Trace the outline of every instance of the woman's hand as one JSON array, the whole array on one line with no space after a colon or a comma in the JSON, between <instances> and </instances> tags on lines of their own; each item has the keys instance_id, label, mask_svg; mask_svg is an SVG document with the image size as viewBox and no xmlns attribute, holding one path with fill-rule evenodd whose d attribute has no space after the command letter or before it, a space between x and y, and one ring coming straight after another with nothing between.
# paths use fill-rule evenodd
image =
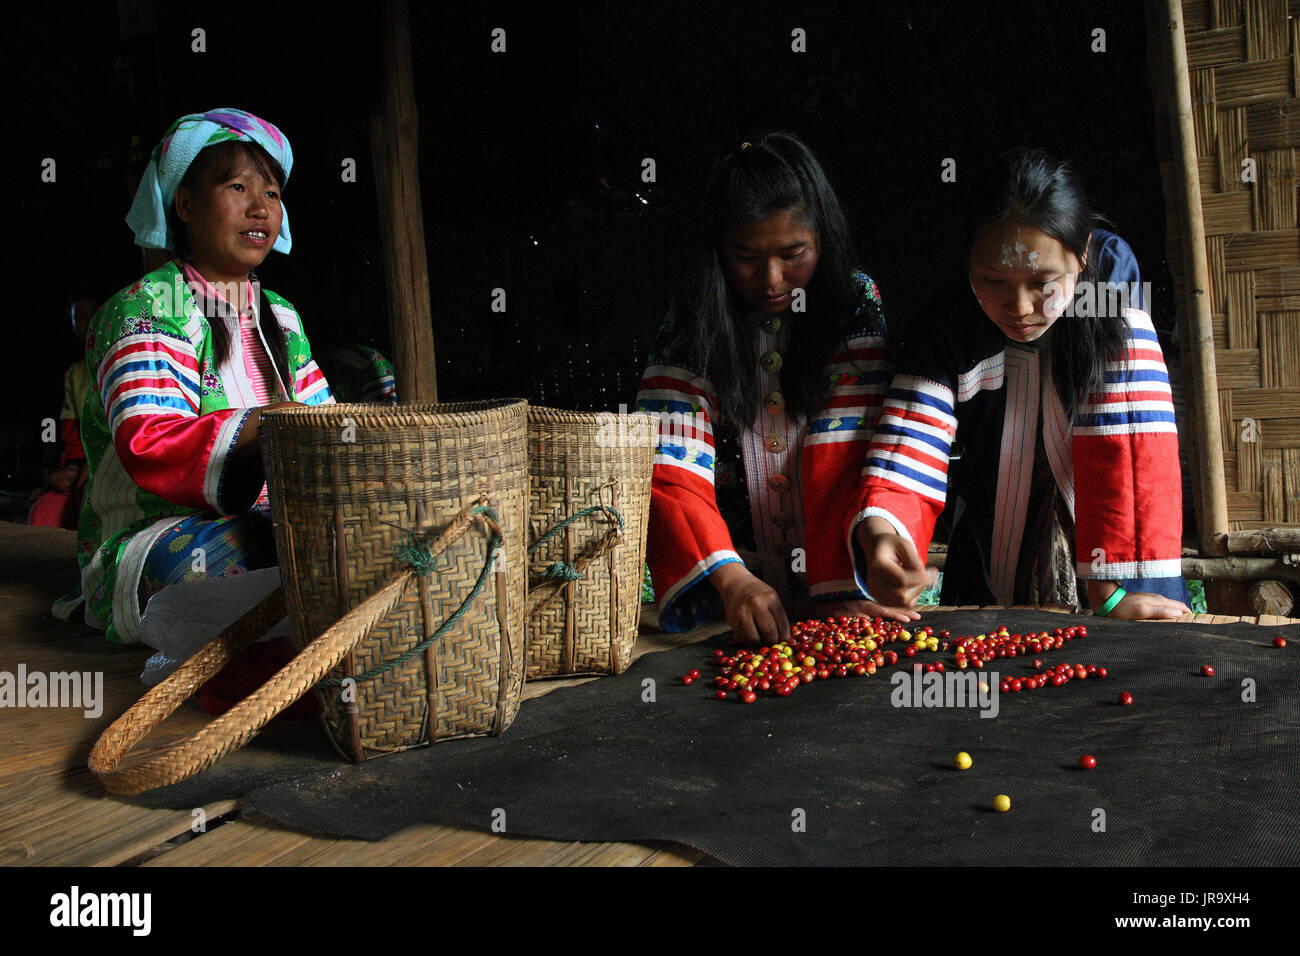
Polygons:
<instances>
[{"instance_id":1,"label":"woman's hand","mask_svg":"<svg viewBox=\"0 0 1300 956\"><path fill-rule=\"evenodd\" d=\"M919 612L907 607L893 607L866 600L854 600L813 604L811 616L821 618L836 616L880 618L904 622L918 620L921 616Z\"/></svg>"},{"instance_id":2,"label":"woman's hand","mask_svg":"<svg viewBox=\"0 0 1300 956\"><path fill-rule=\"evenodd\" d=\"M1158 594L1143 592L1128 592L1105 617L1129 620L1165 620L1176 619L1192 613L1190 609L1182 603ZM1094 609L1101 606L1117 588L1116 582L1089 581L1087 588L1089 600Z\"/></svg>"},{"instance_id":3,"label":"woman's hand","mask_svg":"<svg viewBox=\"0 0 1300 956\"><path fill-rule=\"evenodd\" d=\"M243 455L251 455L259 446L261 416L263 412L292 407L303 403L286 401L278 402L255 408L246 420L236 440L233 452Z\"/></svg>"},{"instance_id":4,"label":"woman's hand","mask_svg":"<svg viewBox=\"0 0 1300 956\"><path fill-rule=\"evenodd\" d=\"M748 642L770 644L789 641L791 635L789 621L776 591L755 576L741 564L733 562L718 567L709 577L724 602L726 618L736 637Z\"/></svg>"},{"instance_id":5,"label":"woman's hand","mask_svg":"<svg viewBox=\"0 0 1300 956\"><path fill-rule=\"evenodd\" d=\"M1129 592L1106 616L1110 618L1116 618L1128 620L1163 620L1176 619L1192 613L1190 609L1182 603L1158 594L1142 592Z\"/></svg>"},{"instance_id":6,"label":"woman's hand","mask_svg":"<svg viewBox=\"0 0 1300 956\"><path fill-rule=\"evenodd\" d=\"M910 609L916 598L930 581L924 563L919 559L913 546L908 540L894 532L893 527L883 519L872 517L861 523L857 531L859 544L868 563L867 582L868 590L880 605L887 608Z\"/></svg>"}]
</instances>

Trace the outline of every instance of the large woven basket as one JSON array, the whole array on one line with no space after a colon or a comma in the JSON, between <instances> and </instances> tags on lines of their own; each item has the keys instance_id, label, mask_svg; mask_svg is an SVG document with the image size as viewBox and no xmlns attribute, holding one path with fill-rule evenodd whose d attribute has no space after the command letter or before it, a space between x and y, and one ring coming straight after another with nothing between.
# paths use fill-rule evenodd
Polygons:
<instances>
[{"instance_id":1,"label":"large woven basket","mask_svg":"<svg viewBox=\"0 0 1300 956\"><path fill-rule=\"evenodd\" d=\"M485 496L500 528L504 544L480 594L448 630L422 650L410 653L455 612L484 571L490 537L485 525L467 532L436 557L432 573L422 576L317 688L330 738L344 755L355 761L448 738L503 733L516 715L523 679L524 530L527 520L526 402L508 400L457 404L397 406L345 405L290 408L262 416L263 446L282 578L295 644L301 649L402 571L402 552L413 534L428 540L444 530L456 515Z\"/></svg>"},{"instance_id":2,"label":"large woven basket","mask_svg":"<svg viewBox=\"0 0 1300 956\"><path fill-rule=\"evenodd\" d=\"M646 414L618 415L575 412L533 406L528 409L528 453L530 476L530 588L526 655L528 679L577 674L618 674L628 667L639 624L642 573L649 513L655 420Z\"/></svg>"},{"instance_id":3,"label":"large woven basket","mask_svg":"<svg viewBox=\"0 0 1300 956\"><path fill-rule=\"evenodd\" d=\"M451 405L399 406L347 405L279 410L262 415L263 456L269 477L282 584L147 693L100 735L87 763L110 793L134 794L187 779L248 742L266 723L311 689L318 691L329 736L345 756L357 760L452 737L503 733L516 715L524 676L525 550L528 498L526 402L506 400ZM203 684L271 628L288 611L299 653L260 688L195 733L128 763L130 753Z\"/></svg>"}]
</instances>

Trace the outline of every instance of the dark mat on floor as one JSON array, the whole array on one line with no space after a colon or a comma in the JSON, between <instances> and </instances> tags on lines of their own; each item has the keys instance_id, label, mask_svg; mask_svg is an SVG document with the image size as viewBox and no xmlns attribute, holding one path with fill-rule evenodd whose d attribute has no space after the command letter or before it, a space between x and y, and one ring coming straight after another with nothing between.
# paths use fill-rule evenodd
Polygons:
<instances>
[{"instance_id":1,"label":"dark mat on floor","mask_svg":"<svg viewBox=\"0 0 1300 956\"><path fill-rule=\"evenodd\" d=\"M236 755L197 778L137 799L154 806L188 807L220 797L246 795L250 809L288 825L322 835L377 839L418 822L432 821L565 841L676 841L732 864L1259 865L1300 863L1300 628L1112 622L1036 612L945 612L924 622L963 636L1003 623L1016 632L1087 623L1089 635L1041 658L1107 666L1110 678L999 696L997 717L984 719L977 708L894 707L893 667L870 676L814 682L785 699L763 694L754 705L713 699L711 652L721 639L641 658L624 674L528 700L504 737L448 742L351 766L323 754L318 727L285 725L256 742L241 768ZM1004 676L1033 672L1029 658L992 661ZM969 751L975 766L963 772L952 768L955 753ZM993 812L991 802L998 793L1012 797L1011 812ZM706 678L687 688L679 678L695 666ZM1096 770L1077 767L1083 754L1097 756ZM1132 707L1116 703L1120 690L1135 695ZM1280 633L1291 642L1282 650L1270 643ZM1206 662L1217 669L1213 678L1199 673Z\"/></svg>"}]
</instances>

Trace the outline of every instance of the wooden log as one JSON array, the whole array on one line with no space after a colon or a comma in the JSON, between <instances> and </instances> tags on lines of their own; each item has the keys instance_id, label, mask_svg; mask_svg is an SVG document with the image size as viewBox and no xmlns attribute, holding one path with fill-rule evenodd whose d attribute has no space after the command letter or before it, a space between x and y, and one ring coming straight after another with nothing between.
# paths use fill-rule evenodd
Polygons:
<instances>
[{"instance_id":1,"label":"wooden log","mask_svg":"<svg viewBox=\"0 0 1300 956\"><path fill-rule=\"evenodd\" d=\"M1288 565L1276 558L1222 557L1198 557L1182 558L1182 570L1185 578L1208 581L1216 580L1253 581L1272 579L1300 580L1300 566Z\"/></svg>"},{"instance_id":2,"label":"wooden log","mask_svg":"<svg viewBox=\"0 0 1300 956\"><path fill-rule=\"evenodd\" d=\"M1250 602L1256 613L1260 615L1269 614L1281 616L1288 616L1294 605L1294 599L1289 589L1279 581L1272 580L1255 581L1249 588L1248 595Z\"/></svg>"},{"instance_id":3,"label":"wooden log","mask_svg":"<svg viewBox=\"0 0 1300 956\"><path fill-rule=\"evenodd\" d=\"M1210 284L1205 228L1201 206L1201 191L1191 90L1181 0L1160 0L1161 37L1169 70L1166 81L1172 89L1168 98L1178 187L1178 209L1182 223L1187 276L1189 344L1192 392L1196 406L1194 442L1202 466L1199 470L1201 512L1198 516L1202 550L1214 555L1225 553L1219 536L1229 529L1215 362L1212 311L1208 295ZM1283 62L1289 83L1289 63Z\"/></svg>"},{"instance_id":4,"label":"wooden log","mask_svg":"<svg viewBox=\"0 0 1300 956\"><path fill-rule=\"evenodd\" d=\"M1230 532L1225 536L1227 552L1231 554L1255 554L1300 553L1300 527L1272 527L1259 530Z\"/></svg>"},{"instance_id":5,"label":"wooden log","mask_svg":"<svg viewBox=\"0 0 1300 956\"><path fill-rule=\"evenodd\" d=\"M413 89L409 36L409 18L406 0L385 0L380 59L385 64L380 101L371 117L370 136L382 229L389 296L389 320L397 391L400 402L437 402L434 341L418 167L418 116Z\"/></svg>"}]
</instances>

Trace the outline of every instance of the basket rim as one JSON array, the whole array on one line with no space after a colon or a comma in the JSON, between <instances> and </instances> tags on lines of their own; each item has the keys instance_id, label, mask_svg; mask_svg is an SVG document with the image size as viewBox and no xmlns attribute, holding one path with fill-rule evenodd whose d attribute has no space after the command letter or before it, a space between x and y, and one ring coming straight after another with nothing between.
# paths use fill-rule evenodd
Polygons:
<instances>
[{"instance_id":1,"label":"basket rim","mask_svg":"<svg viewBox=\"0 0 1300 956\"><path fill-rule=\"evenodd\" d=\"M465 402L419 403L388 405L369 403L340 403L311 406L294 406L264 411L261 417L262 425L271 427L297 425L337 425L346 417L362 423L392 426L413 425L480 424L488 421L509 419L520 415L529 406L525 398L500 398Z\"/></svg>"},{"instance_id":2,"label":"basket rim","mask_svg":"<svg viewBox=\"0 0 1300 956\"><path fill-rule=\"evenodd\" d=\"M609 410L594 411L590 412L565 409L529 404L528 409L528 423L587 424L601 424L601 416L621 416L628 419L644 419L647 424L655 420L651 413L643 411L632 411L620 412Z\"/></svg>"}]
</instances>

